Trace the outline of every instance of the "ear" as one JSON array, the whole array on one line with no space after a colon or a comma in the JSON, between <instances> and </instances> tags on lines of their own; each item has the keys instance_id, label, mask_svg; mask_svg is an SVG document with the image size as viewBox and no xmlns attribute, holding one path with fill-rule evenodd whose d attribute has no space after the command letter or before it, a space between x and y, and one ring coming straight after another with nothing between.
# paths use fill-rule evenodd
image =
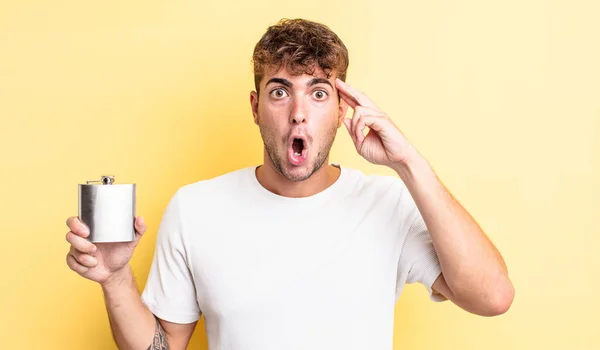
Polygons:
<instances>
[{"instance_id":1,"label":"ear","mask_svg":"<svg viewBox=\"0 0 600 350\"><path fill-rule=\"evenodd\" d=\"M252 91L250 94L250 100L252 112L254 118L254 122L257 126L259 121L258 106L258 95L256 91Z\"/></svg>"},{"instance_id":2,"label":"ear","mask_svg":"<svg viewBox=\"0 0 600 350\"><path fill-rule=\"evenodd\" d=\"M339 114L338 121L338 129L342 124L347 112L347 110L349 106L344 99L340 98L340 100L338 110Z\"/></svg>"}]
</instances>

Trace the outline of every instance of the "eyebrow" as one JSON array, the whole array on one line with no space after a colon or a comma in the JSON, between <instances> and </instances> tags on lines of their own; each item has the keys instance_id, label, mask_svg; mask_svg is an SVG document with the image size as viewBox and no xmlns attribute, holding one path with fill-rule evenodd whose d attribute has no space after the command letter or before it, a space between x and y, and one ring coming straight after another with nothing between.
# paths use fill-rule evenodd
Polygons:
<instances>
[{"instance_id":1,"label":"eyebrow","mask_svg":"<svg viewBox=\"0 0 600 350\"><path fill-rule=\"evenodd\" d=\"M265 86L267 86L272 83L278 83L291 88L293 85L289 80L281 78L272 78L267 82Z\"/></svg>"},{"instance_id":2,"label":"eyebrow","mask_svg":"<svg viewBox=\"0 0 600 350\"><path fill-rule=\"evenodd\" d=\"M272 83L278 83L290 88L293 87L293 83L286 79L282 78L272 78L266 83L265 87ZM313 78L315 79L311 79L307 84L307 87L310 87L314 85L321 84L325 84L329 85L333 90L333 86L329 80L322 78Z\"/></svg>"},{"instance_id":3,"label":"eyebrow","mask_svg":"<svg viewBox=\"0 0 600 350\"><path fill-rule=\"evenodd\" d=\"M333 90L333 86L329 80L322 78L313 78L315 79L311 79L307 84L308 87L319 84L326 84L330 86Z\"/></svg>"}]
</instances>

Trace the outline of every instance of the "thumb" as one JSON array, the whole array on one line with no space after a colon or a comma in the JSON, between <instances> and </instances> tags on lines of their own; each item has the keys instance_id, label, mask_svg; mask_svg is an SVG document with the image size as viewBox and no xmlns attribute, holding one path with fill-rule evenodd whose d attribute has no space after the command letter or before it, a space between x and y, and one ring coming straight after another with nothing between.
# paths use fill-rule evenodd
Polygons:
<instances>
[{"instance_id":1,"label":"thumb","mask_svg":"<svg viewBox=\"0 0 600 350\"><path fill-rule=\"evenodd\" d=\"M351 124L352 122L350 118L344 118L343 120L343 124L344 124L352 139L354 142L354 137L352 132L351 131Z\"/></svg>"},{"instance_id":2,"label":"thumb","mask_svg":"<svg viewBox=\"0 0 600 350\"><path fill-rule=\"evenodd\" d=\"M146 231L147 227L143 218L142 216L136 218L134 226L136 231L135 238L136 243L137 243Z\"/></svg>"}]
</instances>

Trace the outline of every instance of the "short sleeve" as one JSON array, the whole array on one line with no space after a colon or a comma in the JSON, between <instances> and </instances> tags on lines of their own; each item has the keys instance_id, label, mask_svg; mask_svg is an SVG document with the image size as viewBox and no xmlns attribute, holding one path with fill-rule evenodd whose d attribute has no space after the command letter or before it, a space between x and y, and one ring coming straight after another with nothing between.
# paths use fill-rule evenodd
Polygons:
<instances>
[{"instance_id":1,"label":"short sleeve","mask_svg":"<svg viewBox=\"0 0 600 350\"><path fill-rule=\"evenodd\" d=\"M160 318L173 323L189 323L199 320L201 313L197 301L195 287L192 276L190 262L188 258L188 249L184 235L177 192L168 204L159 227L154 255L146 286L142 294L142 300L152 313Z\"/></svg>"},{"instance_id":2,"label":"short sleeve","mask_svg":"<svg viewBox=\"0 0 600 350\"><path fill-rule=\"evenodd\" d=\"M425 286L429 294L430 299L437 302L445 300L442 296L433 293L432 285L442 272L438 257L433 245L430 234L421 215L411 199L411 204L414 205L412 212L412 219L409 219L410 224L405 226L406 233L399 260L397 273L396 300L400 297L404 284L419 283Z\"/></svg>"}]
</instances>

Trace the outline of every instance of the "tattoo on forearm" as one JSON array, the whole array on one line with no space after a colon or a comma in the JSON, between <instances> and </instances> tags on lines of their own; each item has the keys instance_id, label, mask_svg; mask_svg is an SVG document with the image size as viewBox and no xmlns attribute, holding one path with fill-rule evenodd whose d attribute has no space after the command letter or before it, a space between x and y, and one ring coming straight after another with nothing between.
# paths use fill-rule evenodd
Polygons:
<instances>
[{"instance_id":1,"label":"tattoo on forearm","mask_svg":"<svg viewBox=\"0 0 600 350\"><path fill-rule=\"evenodd\" d=\"M147 350L168 350L170 349L167 338L166 334L163 328L160 324L157 318L155 319L156 323L156 328L153 340L153 343L149 346Z\"/></svg>"}]
</instances>

